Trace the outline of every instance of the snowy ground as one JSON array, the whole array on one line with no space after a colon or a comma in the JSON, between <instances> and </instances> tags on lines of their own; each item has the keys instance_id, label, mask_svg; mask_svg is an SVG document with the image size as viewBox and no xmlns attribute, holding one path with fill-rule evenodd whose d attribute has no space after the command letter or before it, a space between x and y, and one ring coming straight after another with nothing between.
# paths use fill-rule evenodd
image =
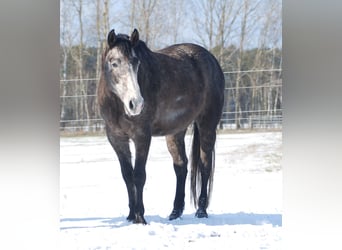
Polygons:
<instances>
[{"instance_id":1,"label":"snowy ground","mask_svg":"<svg viewBox=\"0 0 342 250\"><path fill-rule=\"evenodd\" d=\"M199 219L194 217L195 209L190 201L190 190L188 177L186 191L186 206L182 218L172 221L167 219L172 209L176 180L171 160L163 137L153 138L147 165L147 177L144 193L145 218L149 224L145 226L132 224L124 220L128 214L128 202L125 184L122 178L118 161L105 137L84 137L60 138L60 209L61 249L162 249L166 248L171 249L281 249L282 227L282 172L281 168L282 148L282 132L262 132L258 133L235 133L218 135L216 150L216 166L212 199L208 210L209 218ZM191 136L186 136L187 151L190 152Z\"/></svg>"}]
</instances>

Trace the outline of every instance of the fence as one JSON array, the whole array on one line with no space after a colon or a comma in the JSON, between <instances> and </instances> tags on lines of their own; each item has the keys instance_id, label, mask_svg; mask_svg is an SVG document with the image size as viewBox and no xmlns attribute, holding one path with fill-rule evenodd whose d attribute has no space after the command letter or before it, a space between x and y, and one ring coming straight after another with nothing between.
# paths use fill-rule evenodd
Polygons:
<instances>
[{"instance_id":1,"label":"fence","mask_svg":"<svg viewBox=\"0 0 342 250\"><path fill-rule=\"evenodd\" d=\"M218 129L277 129L282 128L282 92L281 69L265 69L263 70L233 71L224 73L226 85L225 90L225 99L222 116ZM97 107L96 92L96 87L98 79L94 78L88 79L78 79L60 80L61 86L60 106L61 110L60 117L60 132L100 132L104 130L104 123L100 115ZM237 78L240 78L242 85L236 86Z\"/></svg>"}]
</instances>

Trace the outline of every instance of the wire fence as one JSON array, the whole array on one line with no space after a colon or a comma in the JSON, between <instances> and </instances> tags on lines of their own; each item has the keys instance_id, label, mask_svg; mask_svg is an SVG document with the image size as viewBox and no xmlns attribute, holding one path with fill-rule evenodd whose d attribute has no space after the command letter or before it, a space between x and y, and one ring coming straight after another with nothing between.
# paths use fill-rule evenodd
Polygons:
<instances>
[{"instance_id":1,"label":"wire fence","mask_svg":"<svg viewBox=\"0 0 342 250\"><path fill-rule=\"evenodd\" d=\"M282 82L279 76L281 69L260 69L258 70L234 71L224 72L226 84L225 91L225 101L223 109L222 117L217 129L282 129ZM96 90L98 78L88 78L84 79L64 79L60 80L61 91L60 98L60 131L69 133L90 132L104 132L104 123L99 113L97 105ZM236 84L238 73L242 79L244 77L253 79L237 87ZM267 73L272 76L273 72L277 72L279 78L271 77L266 78L261 75Z\"/></svg>"}]
</instances>

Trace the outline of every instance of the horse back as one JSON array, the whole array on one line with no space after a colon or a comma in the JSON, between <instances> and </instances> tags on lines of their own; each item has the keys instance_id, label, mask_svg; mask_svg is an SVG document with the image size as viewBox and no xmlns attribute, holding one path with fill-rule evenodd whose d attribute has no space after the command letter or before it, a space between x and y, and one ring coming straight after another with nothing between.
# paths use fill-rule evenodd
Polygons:
<instances>
[{"instance_id":1,"label":"horse back","mask_svg":"<svg viewBox=\"0 0 342 250\"><path fill-rule=\"evenodd\" d=\"M196 117L206 109L217 110L217 114L221 112L223 101L224 77L221 69L215 57L208 51L202 47L194 44L177 44L155 52L156 59L158 66L157 77L159 86L158 93L154 95L155 101L157 103L154 117L152 125L153 134L161 135L177 132L182 126L182 130L197 118Z\"/></svg>"},{"instance_id":2,"label":"horse back","mask_svg":"<svg viewBox=\"0 0 342 250\"><path fill-rule=\"evenodd\" d=\"M178 83L182 86L188 85L193 89L195 84L197 84L197 88L203 89L204 88L211 88L207 93L218 92L223 92L224 86L224 76L221 68L215 57L207 50L199 45L188 43L184 43L173 45L158 51L159 55L160 63L164 69L164 75L169 78L177 78L178 75L182 79L175 79L174 85Z\"/></svg>"}]
</instances>

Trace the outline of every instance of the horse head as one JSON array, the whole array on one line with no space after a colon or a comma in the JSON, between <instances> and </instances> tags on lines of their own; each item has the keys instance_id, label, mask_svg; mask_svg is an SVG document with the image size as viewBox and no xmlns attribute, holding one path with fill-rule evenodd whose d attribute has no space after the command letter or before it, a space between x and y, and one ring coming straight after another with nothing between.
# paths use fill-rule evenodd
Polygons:
<instances>
[{"instance_id":1,"label":"horse head","mask_svg":"<svg viewBox=\"0 0 342 250\"><path fill-rule=\"evenodd\" d=\"M140 87L138 83L137 76L140 63L139 59L135 56L134 48L139 41L139 34L136 29L133 31L131 37L121 34L116 35L114 29L109 32L107 40L107 48L103 58L103 68L105 75L106 83L109 90L115 94L123 103L125 113L129 116L134 116L138 115L142 112L144 105L144 100L141 94Z\"/></svg>"}]
</instances>

